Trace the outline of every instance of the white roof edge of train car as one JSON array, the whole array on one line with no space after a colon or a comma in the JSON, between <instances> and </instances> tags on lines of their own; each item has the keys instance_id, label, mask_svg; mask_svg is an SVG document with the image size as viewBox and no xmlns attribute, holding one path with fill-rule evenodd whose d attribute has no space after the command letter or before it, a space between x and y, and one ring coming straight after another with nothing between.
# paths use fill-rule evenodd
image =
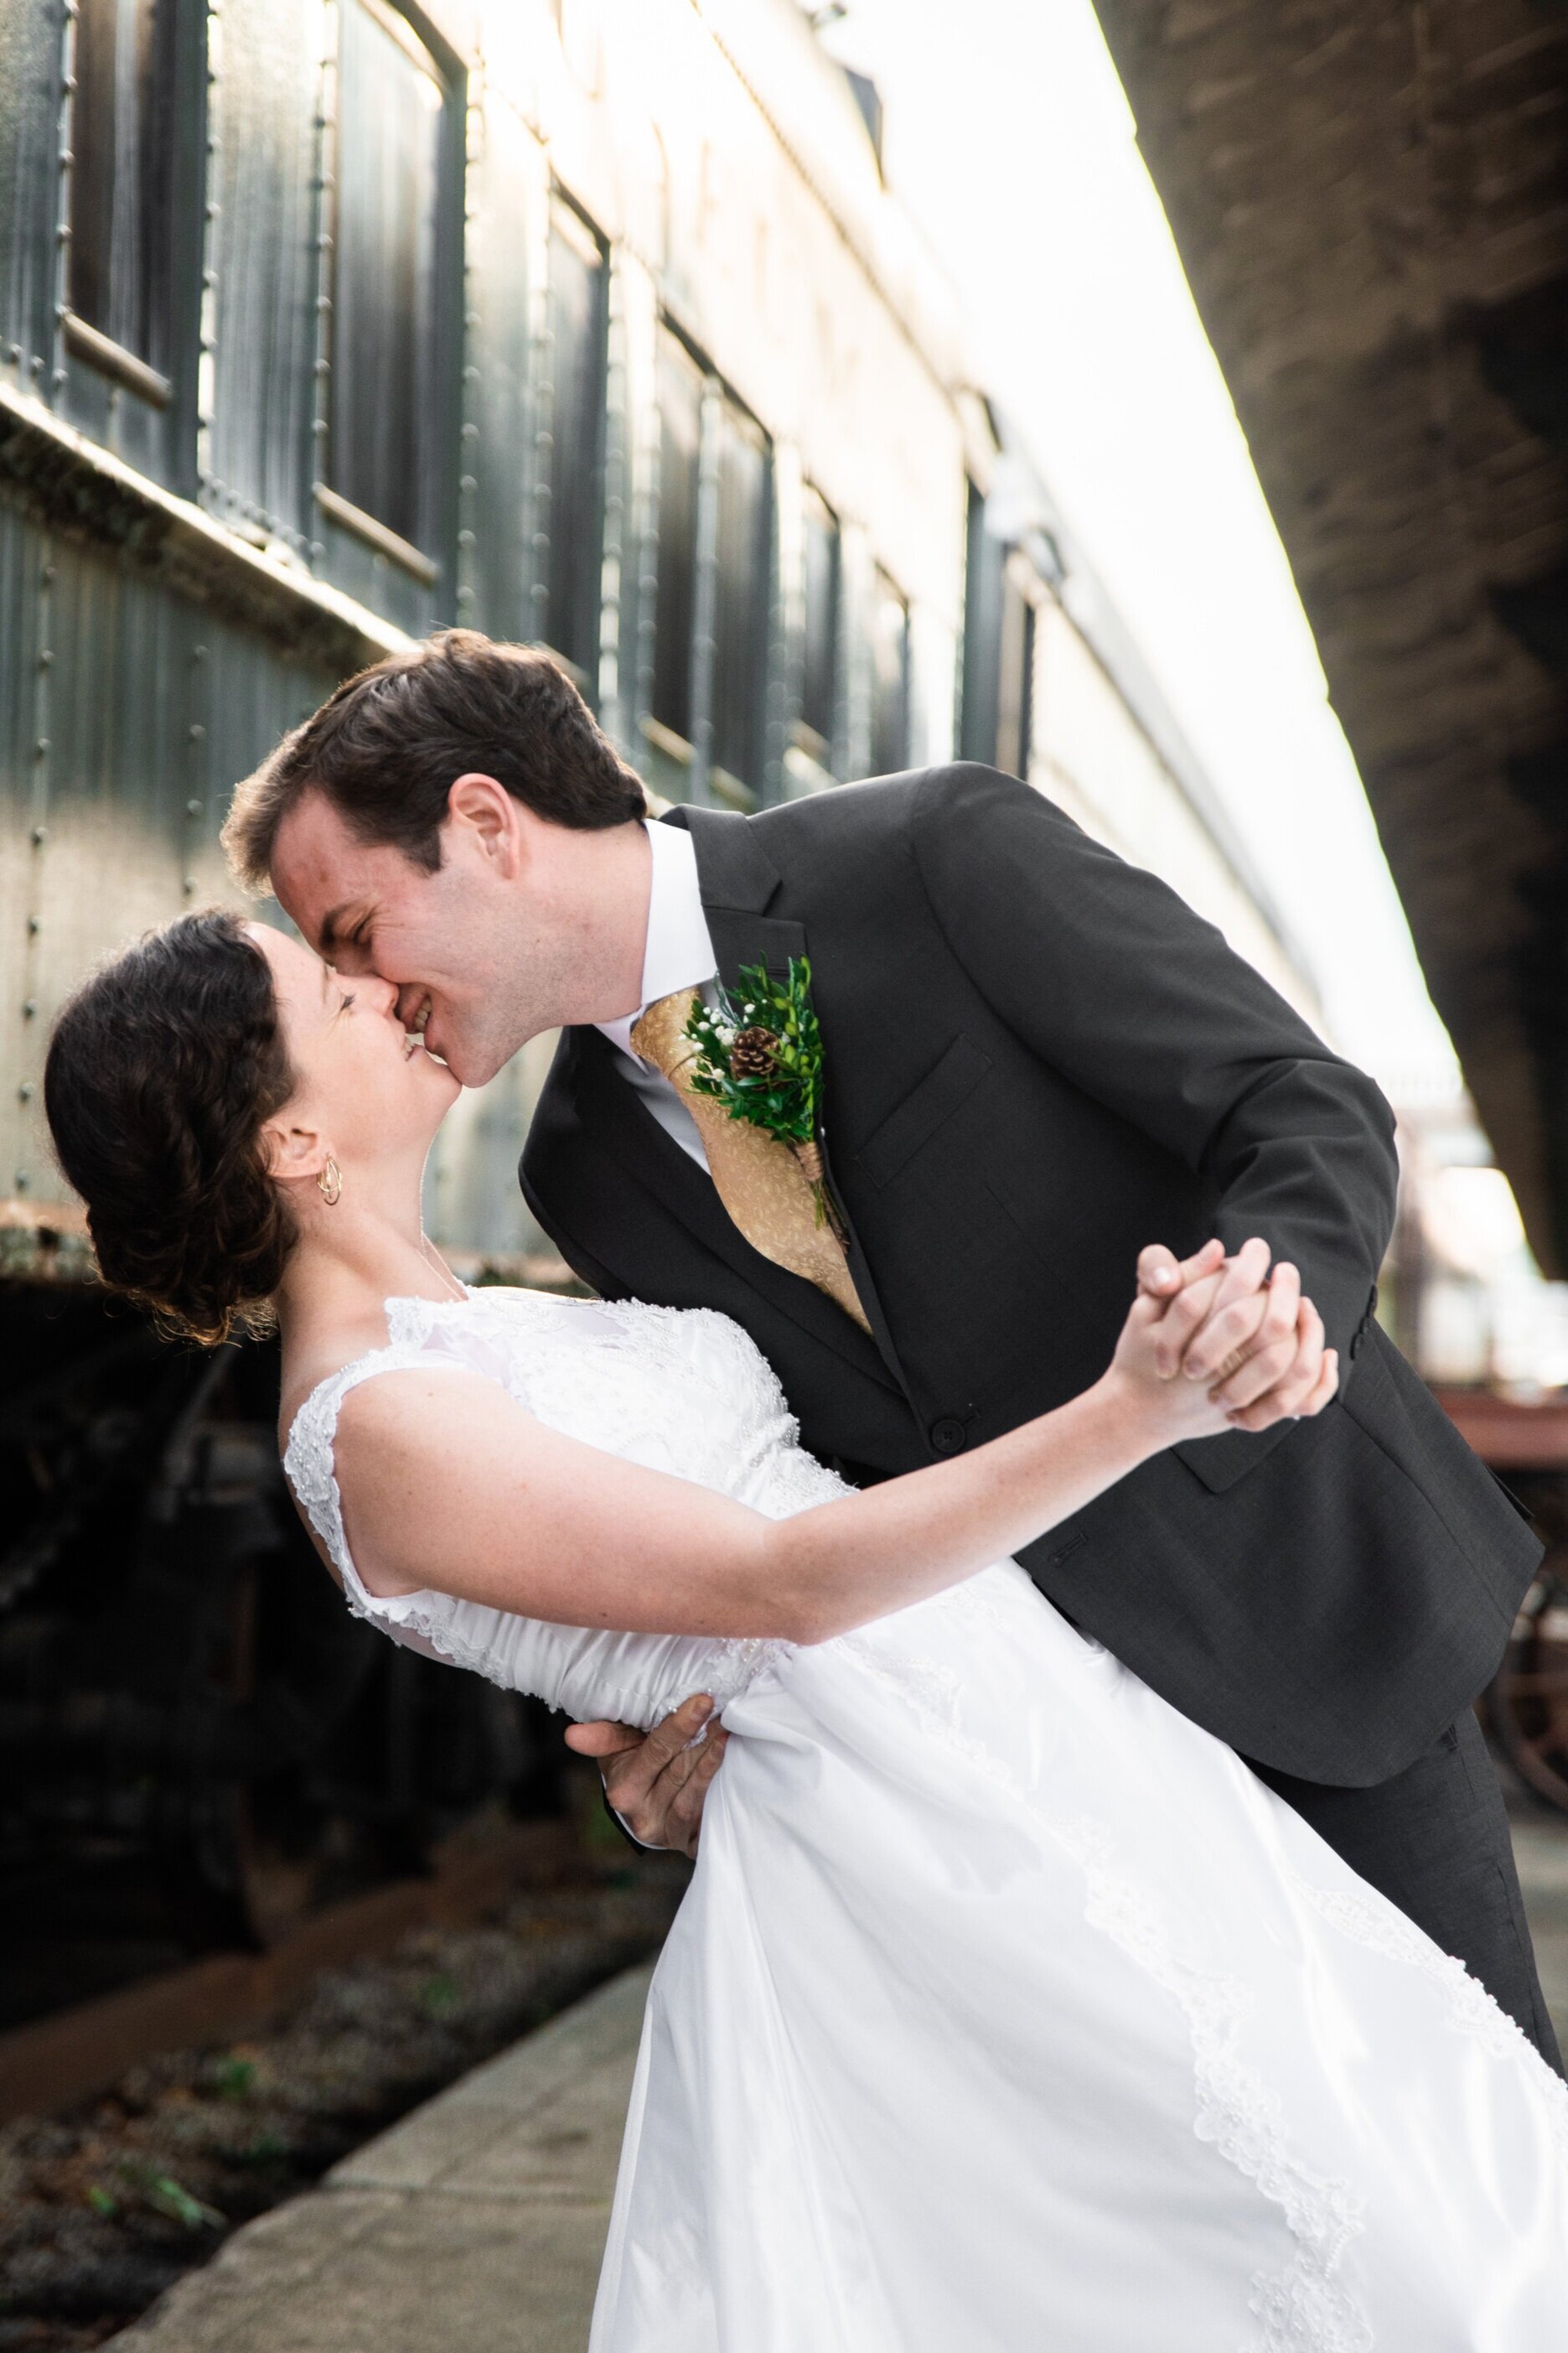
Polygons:
<instances>
[{"instance_id":1,"label":"white roof edge of train car","mask_svg":"<svg viewBox=\"0 0 1568 2353\"><path fill-rule=\"evenodd\" d=\"M1065 517L1016 424L992 394L984 396L1027 518L1022 536L1031 528L1044 536L1059 559L1060 577L1048 583L1063 608L1112 681L1183 794L1295 969L1321 995L1313 962L1278 905L1230 812L1177 721L1160 685L1110 596Z\"/></svg>"},{"instance_id":2,"label":"white roof edge of train car","mask_svg":"<svg viewBox=\"0 0 1568 2353\"><path fill-rule=\"evenodd\" d=\"M796 0L695 0L699 15L784 149L826 210L934 375L951 396L969 377L967 325L960 292L893 191L885 185L866 124L844 69L822 47Z\"/></svg>"}]
</instances>

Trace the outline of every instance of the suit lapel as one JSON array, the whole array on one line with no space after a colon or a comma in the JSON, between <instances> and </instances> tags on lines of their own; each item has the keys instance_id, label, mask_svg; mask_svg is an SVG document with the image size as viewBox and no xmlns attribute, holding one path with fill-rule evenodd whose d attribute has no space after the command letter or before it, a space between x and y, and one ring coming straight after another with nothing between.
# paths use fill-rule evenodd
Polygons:
<instances>
[{"instance_id":1,"label":"suit lapel","mask_svg":"<svg viewBox=\"0 0 1568 2353\"><path fill-rule=\"evenodd\" d=\"M618 1050L592 1027L565 1031L563 1072L586 1127L625 1171L680 1220L703 1246L724 1261L774 1308L835 1350L857 1369L882 1385L903 1388L896 1377L892 1385L879 1352L857 1325L811 1283L774 1265L754 1250L726 1213L710 1180L652 1116L646 1104L614 1067Z\"/></svg>"},{"instance_id":2,"label":"suit lapel","mask_svg":"<svg viewBox=\"0 0 1568 2353\"><path fill-rule=\"evenodd\" d=\"M762 962L782 976L791 958L809 955L804 924L765 912L783 881L754 828L741 814L679 806L660 821L683 826L692 837L700 893L722 985L733 991L740 965ZM818 1135L828 1183L844 1219L849 1270L885 1367L907 1397L907 1388L879 1297L844 1192L834 1177L829 1138ZM841 1323L849 1320L829 1306Z\"/></svg>"}]
</instances>

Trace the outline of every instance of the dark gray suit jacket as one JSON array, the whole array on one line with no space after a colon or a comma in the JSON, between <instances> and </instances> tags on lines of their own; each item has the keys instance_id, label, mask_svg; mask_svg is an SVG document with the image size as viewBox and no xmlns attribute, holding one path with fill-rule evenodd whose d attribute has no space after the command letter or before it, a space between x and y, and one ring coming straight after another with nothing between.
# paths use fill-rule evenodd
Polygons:
<instances>
[{"instance_id":1,"label":"dark gray suit jacket","mask_svg":"<svg viewBox=\"0 0 1568 2353\"><path fill-rule=\"evenodd\" d=\"M1431 1745L1494 1672L1541 1550L1526 1521L1372 1318L1397 1185L1392 1115L1373 1082L1331 1052L1268 985L1165 885L1096 844L1047 800L996 771L963 764L841 789L752 817L681 808L664 820L689 828L721 973L808 953L826 1052L825 1155L850 1229L850 1267L876 1335L869 1340L811 1285L763 1260L731 1224L707 1177L651 1118L594 1028L563 1034L519 1171L528 1203L569 1262L602 1294L722 1309L751 1332L781 1377L808 1447L863 1483L984 1441L1090 1385L1108 1362L1147 1241L1186 1252L1217 1232L1232 1250L1255 1232L1298 1266L1342 1359L1341 1397L1316 1420L1189 1442L1146 1464L1021 1556L1043 1592L1184 1712L1249 1757L1309 1780L1360 1786L1389 1778Z\"/></svg>"}]
</instances>

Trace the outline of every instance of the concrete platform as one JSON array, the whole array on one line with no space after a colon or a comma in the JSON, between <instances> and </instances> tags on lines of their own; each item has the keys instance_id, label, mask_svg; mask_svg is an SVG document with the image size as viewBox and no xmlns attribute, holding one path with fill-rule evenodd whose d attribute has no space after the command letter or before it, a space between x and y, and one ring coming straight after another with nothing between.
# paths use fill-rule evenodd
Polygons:
<instances>
[{"instance_id":1,"label":"concrete platform","mask_svg":"<svg viewBox=\"0 0 1568 2353\"><path fill-rule=\"evenodd\" d=\"M177 2284L142 2322L110 2341L129 2353L438 2353L443 2347L494 2353L584 2353L649 1971L630 1970L496 2060L483 2065L336 2168L321 2187L239 2230L208 2267ZM1548 2000L1568 2049L1568 1822L1543 1817L1516 1820L1514 1837Z\"/></svg>"},{"instance_id":2,"label":"concrete platform","mask_svg":"<svg viewBox=\"0 0 1568 2353\"><path fill-rule=\"evenodd\" d=\"M650 1968L628 1971L491 2063L481 2066L336 2168L319 2187L239 2230L208 2266L175 2285L142 2321L110 2340L130 2353L437 2353L437 2348L483 2348L483 2353L584 2353Z\"/></svg>"}]
</instances>

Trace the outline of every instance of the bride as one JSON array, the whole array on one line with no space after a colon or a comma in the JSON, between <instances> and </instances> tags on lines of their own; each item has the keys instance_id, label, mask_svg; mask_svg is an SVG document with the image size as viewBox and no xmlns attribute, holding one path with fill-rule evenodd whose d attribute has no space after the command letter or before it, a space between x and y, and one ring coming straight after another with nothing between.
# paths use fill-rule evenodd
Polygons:
<instances>
[{"instance_id":1,"label":"bride","mask_svg":"<svg viewBox=\"0 0 1568 2353\"><path fill-rule=\"evenodd\" d=\"M209 1342L277 1309L287 1475L349 1608L399 1641L587 1716L650 1726L699 1690L729 1758L709 1794L695 1874L653 1979L592 2335L595 2353L1545 2353L1568 2315L1568 2091L1479 1987L1352 1871L1223 1745L1185 1720L1053 1610L1008 1556L1163 1447L1225 1426L1203 1384L1156 1377L1152 1338L1166 1304L1138 1300L1103 1377L1070 1403L964 1455L857 1493L800 1449L782 1390L747 1335L721 1314L461 1286L421 1232L420 1173L457 1081L401 1029L389 985L340 978L290 939L211 912L153 934L89 981L57 1025L45 1086L61 1165L85 1199L104 1277ZM1332 1356L1301 1411L1319 1412L1334 1391ZM1187 1271L1212 1279L1217 1244Z\"/></svg>"}]
</instances>

